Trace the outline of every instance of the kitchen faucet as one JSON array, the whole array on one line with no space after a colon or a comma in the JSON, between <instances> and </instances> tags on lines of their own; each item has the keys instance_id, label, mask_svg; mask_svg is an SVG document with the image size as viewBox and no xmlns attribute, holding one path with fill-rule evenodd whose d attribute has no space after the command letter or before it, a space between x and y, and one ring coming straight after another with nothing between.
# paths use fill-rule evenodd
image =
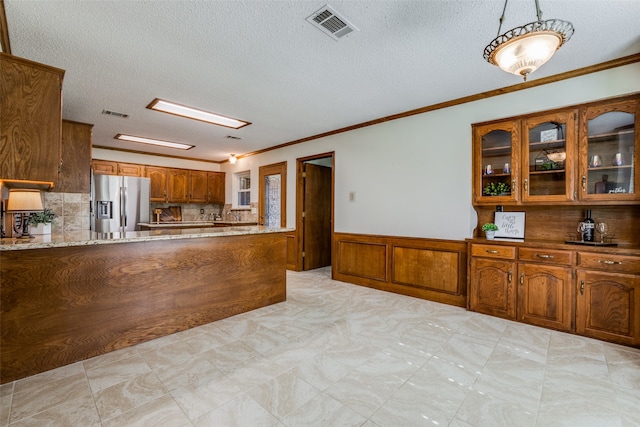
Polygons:
<instances>
[{"instance_id":1,"label":"kitchen faucet","mask_svg":"<svg viewBox=\"0 0 640 427\"><path fill-rule=\"evenodd\" d=\"M239 219L237 215L232 212L228 212L227 215L233 217L235 221L239 221Z\"/></svg>"}]
</instances>

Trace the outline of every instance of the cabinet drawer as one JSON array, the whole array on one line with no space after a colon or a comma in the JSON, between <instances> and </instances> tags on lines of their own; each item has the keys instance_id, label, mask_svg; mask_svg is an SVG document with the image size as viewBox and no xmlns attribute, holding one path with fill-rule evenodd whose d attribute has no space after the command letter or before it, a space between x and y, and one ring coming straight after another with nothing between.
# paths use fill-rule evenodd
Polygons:
<instances>
[{"instance_id":1,"label":"cabinet drawer","mask_svg":"<svg viewBox=\"0 0 640 427\"><path fill-rule=\"evenodd\" d=\"M578 266L583 268L596 269L614 272L640 274L640 257L599 253L578 252Z\"/></svg>"},{"instance_id":2,"label":"cabinet drawer","mask_svg":"<svg viewBox=\"0 0 640 427\"><path fill-rule=\"evenodd\" d=\"M472 244L471 253L472 256L481 257L497 258L506 259L515 259L516 252L516 248L511 246L486 245L482 244Z\"/></svg>"},{"instance_id":3,"label":"cabinet drawer","mask_svg":"<svg viewBox=\"0 0 640 427\"><path fill-rule=\"evenodd\" d=\"M544 249L526 248L519 248L519 261L525 261L542 262L552 264L566 265L568 266L572 265L573 257L573 252L571 251Z\"/></svg>"}]
</instances>

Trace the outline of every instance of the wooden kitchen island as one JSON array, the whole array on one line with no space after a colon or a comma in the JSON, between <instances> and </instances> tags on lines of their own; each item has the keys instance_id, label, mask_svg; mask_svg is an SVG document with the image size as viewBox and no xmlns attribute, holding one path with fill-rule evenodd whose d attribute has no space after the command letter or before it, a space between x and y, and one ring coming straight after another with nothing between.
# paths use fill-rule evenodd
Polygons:
<instances>
[{"instance_id":1,"label":"wooden kitchen island","mask_svg":"<svg viewBox=\"0 0 640 427\"><path fill-rule=\"evenodd\" d=\"M26 242L15 239L1 239L0 244L0 292L1 310L0 383L5 383L224 318L283 301L286 297L286 251L285 234L289 228L237 227L147 231L109 234L100 234L86 231L77 234L41 236Z\"/></svg>"}]
</instances>

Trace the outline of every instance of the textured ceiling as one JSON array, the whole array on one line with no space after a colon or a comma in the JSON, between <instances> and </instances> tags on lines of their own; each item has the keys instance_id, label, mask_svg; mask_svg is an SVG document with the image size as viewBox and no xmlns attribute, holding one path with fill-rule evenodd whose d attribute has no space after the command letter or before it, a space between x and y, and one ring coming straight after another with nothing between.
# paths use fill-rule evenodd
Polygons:
<instances>
[{"instance_id":1,"label":"textured ceiling","mask_svg":"<svg viewBox=\"0 0 640 427\"><path fill-rule=\"evenodd\" d=\"M12 54L66 70L64 82L63 118L94 124L94 145L220 161L224 161L230 153L248 153L321 133L453 99L519 83L523 80L483 61L483 49L496 35L503 1L330 1L330 5L360 30L335 42L304 19L326 4L322 1L50 1L4 0ZM563 19L573 22L576 34L547 64L530 76L531 80L588 66L640 52L640 0L615 1L542 0L543 19ZM160 113L145 108L156 96L251 122L250 126L234 130ZM534 0L512 0L508 6L502 32L535 20ZM120 132L196 145L190 152L117 141L112 138ZM130 114L126 119L100 114L103 109ZM239 140L227 139L227 135L243 138Z\"/></svg>"}]
</instances>

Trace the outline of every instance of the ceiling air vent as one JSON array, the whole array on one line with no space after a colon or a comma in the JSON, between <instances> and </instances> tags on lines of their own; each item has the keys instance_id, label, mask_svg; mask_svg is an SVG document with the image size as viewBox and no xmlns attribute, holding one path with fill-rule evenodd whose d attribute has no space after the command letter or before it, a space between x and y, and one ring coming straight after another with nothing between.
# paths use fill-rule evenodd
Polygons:
<instances>
[{"instance_id":1,"label":"ceiling air vent","mask_svg":"<svg viewBox=\"0 0 640 427\"><path fill-rule=\"evenodd\" d=\"M239 137L230 135L226 135L226 137L224 138L229 139L236 140L240 140L243 138Z\"/></svg>"},{"instance_id":2,"label":"ceiling air vent","mask_svg":"<svg viewBox=\"0 0 640 427\"><path fill-rule=\"evenodd\" d=\"M102 109L102 114L107 115L116 116L114 117L128 118L129 116L128 114L124 113L107 110Z\"/></svg>"},{"instance_id":3,"label":"ceiling air vent","mask_svg":"<svg viewBox=\"0 0 640 427\"><path fill-rule=\"evenodd\" d=\"M328 5L326 5L305 19L310 23L335 40L339 39L354 31L358 31L358 29L345 18L337 13L333 8Z\"/></svg>"}]
</instances>

